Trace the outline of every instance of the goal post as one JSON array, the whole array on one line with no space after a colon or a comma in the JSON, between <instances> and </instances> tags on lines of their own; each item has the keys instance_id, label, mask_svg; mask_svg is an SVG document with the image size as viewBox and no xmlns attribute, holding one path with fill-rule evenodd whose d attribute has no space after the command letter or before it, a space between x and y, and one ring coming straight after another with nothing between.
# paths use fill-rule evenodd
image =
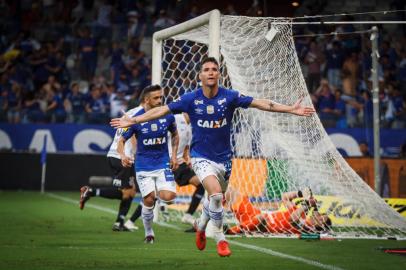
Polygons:
<instances>
[{"instance_id":1,"label":"goal post","mask_svg":"<svg viewBox=\"0 0 406 270\"><path fill-rule=\"evenodd\" d=\"M225 208L227 224L247 235L285 236L294 234L305 226L304 222L296 224L291 228L287 224L292 224L292 217L287 215L278 215L274 213L286 213L286 201L281 200L285 193L311 188L316 199L319 213L328 216L333 225L327 232L336 237L364 238L391 237L406 238L406 219L391 208L361 179L340 154L324 129L317 115L310 117L300 117L290 114L272 113L251 109L244 110L239 109L235 112L231 126L232 131L231 142L233 153L233 164ZM273 100L283 104L292 104L303 96L303 105L313 106L301 69L294 43L291 18L259 18L221 15L217 9L189 21L155 33L153 37L152 80L163 87L165 103L169 103L185 93L199 89L198 70L200 61L207 56L216 57L219 61L221 77L219 82L221 86L234 89L245 95ZM195 187L187 186L178 188L176 203L169 206L169 210L164 219L180 221L189 203ZM296 199L291 203L297 203L296 209L301 207L301 199ZM316 215L313 208L308 213L309 217ZM261 215L261 222L258 221L257 215Z\"/></svg>"},{"instance_id":2,"label":"goal post","mask_svg":"<svg viewBox=\"0 0 406 270\"><path fill-rule=\"evenodd\" d=\"M167 38L169 38L188 31L205 25L209 25L209 56L214 57L219 61L220 35L220 11L216 9L204 14L185 22L163 30L154 33L152 38L153 42L152 55L152 84L161 84L162 60L162 41Z\"/></svg>"}]
</instances>

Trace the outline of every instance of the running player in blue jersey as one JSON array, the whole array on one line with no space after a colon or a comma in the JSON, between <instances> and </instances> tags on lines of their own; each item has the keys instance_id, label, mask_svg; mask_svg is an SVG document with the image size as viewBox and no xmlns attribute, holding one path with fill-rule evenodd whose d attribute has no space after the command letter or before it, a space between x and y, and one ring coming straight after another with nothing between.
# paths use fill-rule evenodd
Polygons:
<instances>
[{"instance_id":1,"label":"running player in blue jersey","mask_svg":"<svg viewBox=\"0 0 406 270\"><path fill-rule=\"evenodd\" d=\"M205 231L207 223L210 219L216 228L214 236L217 243L217 251L220 256L230 256L231 252L222 230L223 216L223 208L222 204L223 194L228 186L228 182L231 171L231 158L232 154L230 141L231 129L231 123L234 111L238 108L256 108L264 111L294 114L300 116L310 116L315 113L314 107L301 106L302 98L292 105L283 105L267 99L257 99L239 94L237 91L219 87L218 83L220 75L218 62L215 58L209 57L202 60L199 75L202 87L193 92L185 94L176 101L164 106L158 107L143 114L132 118L126 117L112 119L110 123L113 127L127 127L135 123L141 123L159 118L170 113L187 112L190 118L192 127L191 157L193 169L207 191L209 198L204 201L202 214L196 225L196 246L202 251L206 245Z\"/></svg>"},{"instance_id":2,"label":"running player in blue jersey","mask_svg":"<svg viewBox=\"0 0 406 270\"><path fill-rule=\"evenodd\" d=\"M123 132L119 140L117 149L124 167L131 167L132 163L135 162L136 179L143 199L142 215L145 232L145 243L153 243L155 236L152 227L154 214L153 210L155 205L156 197L167 203L171 203L176 196L176 184L171 169L177 169L177 152L179 140L175 119L172 113L149 121L141 123L135 123ZM162 104L162 88L158 85L153 85L144 89L141 97L143 101L143 108L134 115L136 116L141 115ZM135 161L124 154L124 145L126 140L130 139L135 134L136 142L136 150ZM171 134L171 141L172 151L170 160L168 149L168 130Z\"/></svg>"}]
</instances>

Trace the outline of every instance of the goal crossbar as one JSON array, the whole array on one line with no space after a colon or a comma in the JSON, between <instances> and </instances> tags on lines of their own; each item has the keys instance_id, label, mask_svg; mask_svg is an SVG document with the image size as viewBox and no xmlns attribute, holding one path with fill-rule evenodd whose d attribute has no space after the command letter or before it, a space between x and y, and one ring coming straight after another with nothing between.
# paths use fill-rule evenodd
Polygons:
<instances>
[{"instance_id":1,"label":"goal crossbar","mask_svg":"<svg viewBox=\"0 0 406 270\"><path fill-rule=\"evenodd\" d=\"M167 38L172 37L190 30L204 25L209 25L209 56L214 57L218 60L219 59L220 37L220 17L221 15L219 10L216 9L192 19L183 23L170 27L154 33L153 38L153 46L152 50L154 56L152 62L152 84L159 84L161 80L161 73L162 51L162 40Z\"/></svg>"}]
</instances>

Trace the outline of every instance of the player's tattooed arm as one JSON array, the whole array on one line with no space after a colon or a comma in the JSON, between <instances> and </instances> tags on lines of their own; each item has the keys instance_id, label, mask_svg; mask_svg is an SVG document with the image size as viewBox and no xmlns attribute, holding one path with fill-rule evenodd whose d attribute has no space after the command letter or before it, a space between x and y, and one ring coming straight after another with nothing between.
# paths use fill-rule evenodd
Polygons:
<instances>
[{"instance_id":1,"label":"player's tattooed arm","mask_svg":"<svg viewBox=\"0 0 406 270\"><path fill-rule=\"evenodd\" d=\"M269 100L269 111L273 111L272 110L274 106L274 104L272 100Z\"/></svg>"},{"instance_id":2,"label":"player's tattooed arm","mask_svg":"<svg viewBox=\"0 0 406 270\"><path fill-rule=\"evenodd\" d=\"M303 99L303 97L298 100L292 105L286 105L278 103L272 100L264 99L254 99L250 105L250 107L259 109L260 110L267 111L293 114L301 116L311 116L315 111L313 107L311 106L303 106L301 103Z\"/></svg>"}]
</instances>

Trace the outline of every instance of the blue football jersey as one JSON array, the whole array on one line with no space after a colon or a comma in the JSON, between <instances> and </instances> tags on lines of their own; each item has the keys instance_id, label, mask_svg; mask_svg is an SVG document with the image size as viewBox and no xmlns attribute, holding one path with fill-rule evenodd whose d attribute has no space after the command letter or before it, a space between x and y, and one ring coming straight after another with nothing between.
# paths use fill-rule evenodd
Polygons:
<instances>
[{"instance_id":1,"label":"blue football jersey","mask_svg":"<svg viewBox=\"0 0 406 270\"><path fill-rule=\"evenodd\" d=\"M168 136L168 131L172 132L176 131L176 124L174 115L170 114L160 118L147 122L133 125L122 133L122 136L127 140L134 134L137 139L137 147L135 159L135 170L138 171L154 171L153 170L169 168ZM146 111L142 109L133 116L142 115Z\"/></svg>"},{"instance_id":2,"label":"blue football jersey","mask_svg":"<svg viewBox=\"0 0 406 270\"><path fill-rule=\"evenodd\" d=\"M182 95L179 99L173 102L168 105L172 113L186 112L190 117L192 129L191 157L199 157L208 159L220 163L225 162L230 160L232 154L230 142L232 120L234 111L239 107L246 108L252 103L253 98L248 96L240 95L237 91L229 89L219 88L218 94L214 97L210 99L204 96L202 89Z\"/></svg>"}]
</instances>

